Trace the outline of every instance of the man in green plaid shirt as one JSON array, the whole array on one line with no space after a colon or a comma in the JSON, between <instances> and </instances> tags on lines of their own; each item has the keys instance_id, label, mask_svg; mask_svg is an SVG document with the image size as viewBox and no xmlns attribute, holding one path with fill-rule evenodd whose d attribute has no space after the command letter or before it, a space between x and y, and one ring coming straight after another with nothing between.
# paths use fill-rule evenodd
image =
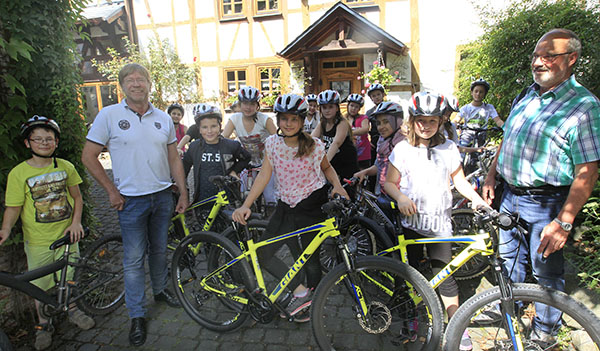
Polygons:
<instances>
[{"instance_id":1,"label":"man in green plaid shirt","mask_svg":"<svg viewBox=\"0 0 600 351\"><path fill-rule=\"evenodd\" d=\"M564 261L562 252L576 215L588 199L598 178L598 161L600 157L600 100L575 80L573 68L581 54L581 42L574 32L564 29L553 29L540 38L531 57L531 65L534 82L519 99L515 99L511 112L504 126L504 140L483 186L483 198L490 203L495 198L494 189L497 174L505 184L500 207L501 212L517 213L526 223L528 233L525 237L528 243L519 249L520 235L514 230L500 230L501 239L500 254L505 259L504 266L513 282L524 282L527 262L531 260L533 275L541 285L564 291ZM561 315L558 310L541 305L536 307L537 315L535 319L532 338L544 347L554 342Z\"/></svg>"}]
</instances>

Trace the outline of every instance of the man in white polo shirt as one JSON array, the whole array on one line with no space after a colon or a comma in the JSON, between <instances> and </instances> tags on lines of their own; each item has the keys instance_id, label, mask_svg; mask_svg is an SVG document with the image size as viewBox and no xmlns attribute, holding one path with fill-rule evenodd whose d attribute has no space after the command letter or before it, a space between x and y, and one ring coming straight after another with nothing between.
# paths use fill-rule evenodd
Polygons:
<instances>
[{"instance_id":1,"label":"man in white polo shirt","mask_svg":"<svg viewBox=\"0 0 600 351\"><path fill-rule=\"evenodd\" d=\"M145 257L148 256L151 284L155 301L164 302L173 307L180 306L176 298L167 288L167 272L166 251L168 226L173 209L173 198L171 193L172 177L181 191L176 209L181 214L189 205L183 167L176 148L176 137L172 119L164 112L154 107L149 101L151 83L149 74L145 67L132 62L123 67L119 73L119 83L126 97L121 103L103 108L97 116L88 134L82 155L82 160L89 172L106 189L112 207L118 211L124 250L124 263L125 300L132 322L128 340L134 346L141 346L146 340L145 276L144 265ZM111 156L114 182L110 180L97 158L106 145Z\"/></svg>"}]
</instances>

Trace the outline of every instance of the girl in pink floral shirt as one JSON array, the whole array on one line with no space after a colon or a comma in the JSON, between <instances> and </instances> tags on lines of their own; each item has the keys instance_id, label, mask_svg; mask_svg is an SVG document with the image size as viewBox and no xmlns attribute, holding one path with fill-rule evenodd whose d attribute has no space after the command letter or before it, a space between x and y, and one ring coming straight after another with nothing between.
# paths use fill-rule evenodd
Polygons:
<instances>
[{"instance_id":1,"label":"girl in pink floral shirt","mask_svg":"<svg viewBox=\"0 0 600 351\"><path fill-rule=\"evenodd\" d=\"M265 156L262 167L243 205L234 211L232 216L235 221L245 224L251 213L250 206L262 192L273 174L277 177L279 201L261 240L263 240L296 230L322 221L327 217L321 212L321 207L327 200L326 179L333 185L332 195L336 193L347 198L347 194L341 185L335 171L327 159L324 144L303 131L304 120L309 106L302 97L294 94L287 94L278 97L274 105L280 134L270 136L265 143ZM292 298L286 308L288 314L295 317L295 321L300 322L308 321L308 312L301 313L311 304L313 290L321 280L321 269L318 255L313 255L307 262L301 272L290 283L289 288L294 289ZM269 245L259 250L259 259L261 266L278 279L282 279L289 268L275 254L281 245L287 244L295 260L299 257L303 250L314 238L315 232L299 236L302 248L294 236L278 245ZM306 274L307 284L302 283Z\"/></svg>"}]
</instances>

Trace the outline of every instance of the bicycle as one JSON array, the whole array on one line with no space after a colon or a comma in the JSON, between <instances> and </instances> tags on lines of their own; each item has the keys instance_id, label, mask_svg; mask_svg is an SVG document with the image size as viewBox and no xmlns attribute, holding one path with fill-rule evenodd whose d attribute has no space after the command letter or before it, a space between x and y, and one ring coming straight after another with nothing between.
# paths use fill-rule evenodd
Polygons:
<instances>
[{"instance_id":1,"label":"bicycle","mask_svg":"<svg viewBox=\"0 0 600 351\"><path fill-rule=\"evenodd\" d=\"M488 173L492 162L497 152L497 147L483 149L485 150L470 157L476 157L476 169L469 173L465 177L472 185L475 190L479 192L484 180ZM453 204L452 209L459 209L467 207L470 203L469 200L463 197L455 189L453 184L451 187L453 198L452 202Z\"/></svg>"},{"instance_id":2,"label":"bicycle","mask_svg":"<svg viewBox=\"0 0 600 351\"><path fill-rule=\"evenodd\" d=\"M175 212L172 218L168 230L168 249L174 251L181 240L189 235L193 231L209 231L220 232L230 239L234 238L232 226L230 224L232 220L231 217L233 210L230 206L230 202L228 192L233 198L233 202L237 202L241 203L240 182L238 178L231 176L211 176L208 180L216 185L218 189L217 194L197 202L189 206L184 213L179 213ZM212 203L212 207L206 216L198 216L196 219L198 223L203 223L201 227L194 227L190 230L186 223L186 214L193 210L209 204ZM253 213L252 218L256 220L263 219L258 215ZM262 221L261 225L266 227L266 221ZM255 222L255 226L260 225Z\"/></svg>"},{"instance_id":3,"label":"bicycle","mask_svg":"<svg viewBox=\"0 0 600 351\"><path fill-rule=\"evenodd\" d=\"M310 310L312 330L320 349L344 349L349 336L370 341L357 343L370 350L392 348L408 343L416 349L439 350L439 335L442 330L442 312L439 300L424 278L412 267L387 257L363 256L357 258L349 251L346 239L340 230L347 224L352 205L339 199L328 202L322 209L329 216L325 221L266 240L255 243L251 234L243 227L237 232L240 240L245 243L243 252L236 244L215 233L207 232L195 233L182 240L175 252L172 265L172 277L176 293L186 312L192 319L207 329L219 332L231 331L241 327L249 316L259 323L270 323L276 314L283 313L292 320L279 299L292 279L326 238L334 238L344 263L336 266L323 278L316 290ZM258 261L257 250L262 247L315 231L316 235L284 277L269 293ZM326 323L325 319L334 317L345 321L331 324ZM192 255L191 250L199 246L204 248Z\"/></svg>"},{"instance_id":4,"label":"bicycle","mask_svg":"<svg viewBox=\"0 0 600 351\"><path fill-rule=\"evenodd\" d=\"M513 283L502 273L502 261L497 250L493 254L490 258L498 285L475 295L460 306L448 326L444 342L444 350L457 350L461 339L456 337L468 329L475 350L597 350L600 343L600 319L584 305L562 292L535 284ZM562 317L551 326L547 326L555 336L541 341L534 328L536 315L545 313L547 306L551 306L561 311ZM494 211L499 226L505 229L517 228L522 235L527 231L518 223L518 217L514 215L498 214ZM480 322L479 316L487 314L489 316ZM493 244L495 248L499 244L496 239ZM489 318L490 314L499 318Z\"/></svg>"},{"instance_id":5,"label":"bicycle","mask_svg":"<svg viewBox=\"0 0 600 351\"><path fill-rule=\"evenodd\" d=\"M122 239L120 235L111 235L105 236L93 242L83 255L79 259L74 259L69 251L71 244L69 234L50 244L50 250L55 250L63 246L65 247L64 253L59 260L34 270L16 274L7 272L0 272L0 285L20 291L41 302L40 314L49 321L51 327L53 318L69 311L71 304L75 303L80 310L93 315L105 315L114 311L124 302L123 268L122 264L123 254ZM60 278L57 283L55 297L51 292L45 291L32 284L31 281L56 272L60 272ZM67 281L66 274L69 267L74 269L73 281Z\"/></svg>"},{"instance_id":6,"label":"bicycle","mask_svg":"<svg viewBox=\"0 0 600 351\"><path fill-rule=\"evenodd\" d=\"M473 257L480 255L489 259L497 286L474 296L461 305L450 321L445 333L444 350L451 351L458 350L463 333L467 328L476 350L544 350L529 340L523 341L525 336L530 337L532 323L522 320L531 316L531 310L522 315L516 312L527 311L526 309L519 310L514 307L515 302L538 302L555 307L568 314L570 318L580 324L580 327L568 325L579 334L591 333L584 343L591 345L600 341L600 320L591 311L562 292L544 288L533 284L512 284L503 274L502 262L497 248L500 244L497 233L486 232L484 228L488 227L492 223L506 230L516 228L523 233L525 230L520 225L516 216L498 212L494 210L485 210L485 214L476 214L475 221L479 230L479 234L440 238L430 238L406 240L402 234L398 235L398 245L378 253L378 257L398 250L404 262L407 262L406 246L416 244L441 243L463 243L468 245L457 255L435 276L428 282L434 289ZM477 316L488 311L493 311L499 305L498 310L503 317L500 325L491 324L481 329L470 327ZM560 342L568 343L571 337L570 330L567 336L563 336ZM555 350L556 343L549 350ZM496 306L488 305L495 302ZM494 328L493 332L487 329Z\"/></svg>"}]
</instances>

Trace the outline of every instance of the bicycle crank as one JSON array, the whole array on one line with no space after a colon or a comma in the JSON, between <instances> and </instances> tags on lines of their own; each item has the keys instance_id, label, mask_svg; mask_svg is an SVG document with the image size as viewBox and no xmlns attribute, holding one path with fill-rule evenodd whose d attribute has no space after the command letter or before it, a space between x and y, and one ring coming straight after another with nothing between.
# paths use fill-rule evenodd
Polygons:
<instances>
[{"instance_id":1,"label":"bicycle crank","mask_svg":"<svg viewBox=\"0 0 600 351\"><path fill-rule=\"evenodd\" d=\"M249 300L248 309L250 314L253 319L262 324L268 324L273 320L275 315L275 311L271 302L268 297L260 293L253 293L253 298Z\"/></svg>"}]
</instances>

